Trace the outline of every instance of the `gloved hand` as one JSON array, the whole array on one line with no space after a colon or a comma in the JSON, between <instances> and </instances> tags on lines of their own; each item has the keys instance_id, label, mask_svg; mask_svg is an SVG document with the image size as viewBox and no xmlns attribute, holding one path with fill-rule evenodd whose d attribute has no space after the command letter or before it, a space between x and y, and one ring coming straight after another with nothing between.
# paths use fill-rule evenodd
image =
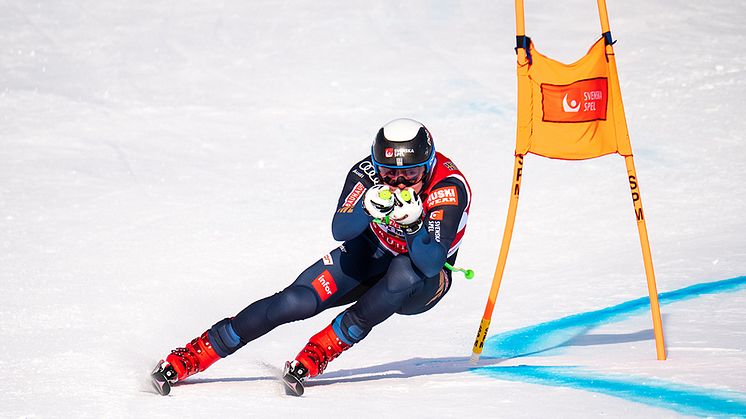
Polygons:
<instances>
[{"instance_id":1,"label":"gloved hand","mask_svg":"<svg viewBox=\"0 0 746 419\"><path fill-rule=\"evenodd\" d=\"M363 200L363 207L366 212L374 218L383 219L393 211L394 207L394 195L390 190L388 186L382 185L377 185L368 189L365 194Z\"/></svg>"},{"instance_id":2,"label":"gloved hand","mask_svg":"<svg viewBox=\"0 0 746 419\"><path fill-rule=\"evenodd\" d=\"M394 193L394 208L389 217L401 226L408 234L413 234L421 228L423 222L422 219L423 209L421 200L415 191L411 188L406 188L402 190L397 189Z\"/></svg>"}]
</instances>

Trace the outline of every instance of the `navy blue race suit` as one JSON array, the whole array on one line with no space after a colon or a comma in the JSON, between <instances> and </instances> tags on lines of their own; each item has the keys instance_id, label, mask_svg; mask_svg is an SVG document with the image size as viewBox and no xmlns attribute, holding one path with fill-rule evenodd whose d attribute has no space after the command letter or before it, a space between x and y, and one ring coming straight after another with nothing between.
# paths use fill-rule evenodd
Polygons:
<instances>
[{"instance_id":1,"label":"navy blue race suit","mask_svg":"<svg viewBox=\"0 0 746 419\"><path fill-rule=\"evenodd\" d=\"M437 160L420 194L424 211L424 225L417 233L409 234L394 226L376 224L364 210L362 204L366 190L380 182L369 156L354 165L347 176L332 223L332 232L335 239L344 243L303 271L295 281L282 291L253 303L231 318L219 322L210 329L210 339L218 355L225 357L247 343L263 335L282 324L311 317L329 308L354 303L335 318L332 325L337 336L349 345L359 342L377 325L395 313L410 315L422 313L433 307L449 290L451 283L451 272L443 267L445 262L454 263L459 245L465 229L471 197L469 187L465 179L452 162L437 152Z\"/></svg>"}]
</instances>

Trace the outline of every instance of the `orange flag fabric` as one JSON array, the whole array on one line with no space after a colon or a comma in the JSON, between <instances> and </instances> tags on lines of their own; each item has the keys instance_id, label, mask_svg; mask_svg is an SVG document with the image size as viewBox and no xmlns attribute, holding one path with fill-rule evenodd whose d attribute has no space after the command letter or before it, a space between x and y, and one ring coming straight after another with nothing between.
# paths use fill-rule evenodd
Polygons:
<instances>
[{"instance_id":1,"label":"orange flag fabric","mask_svg":"<svg viewBox=\"0 0 746 419\"><path fill-rule=\"evenodd\" d=\"M551 158L571 160L587 159L615 153L631 157L631 148L612 48L601 37L590 49L584 57L572 64L564 64L544 56L535 49L533 43L529 42L530 57L522 49L518 49L518 104L516 148L516 156L531 153Z\"/></svg>"}]
</instances>

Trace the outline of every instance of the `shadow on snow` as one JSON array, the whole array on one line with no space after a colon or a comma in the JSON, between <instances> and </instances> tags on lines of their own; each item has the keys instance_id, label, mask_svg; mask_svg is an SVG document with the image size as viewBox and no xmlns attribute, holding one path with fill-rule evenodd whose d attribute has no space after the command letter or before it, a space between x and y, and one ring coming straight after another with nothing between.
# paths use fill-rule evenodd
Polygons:
<instances>
[{"instance_id":1,"label":"shadow on snow","mask_svg":"<svg viewBox=\"0 0 746 419\"><path fill-rule=\"evenodd\" d=\"M639 377L603 374L576 367L516 366L499 366L505 360L530 356L572 346L592 346L654 340L652 329L620 334L588 334L591 330L601 325L618 322L649 310L649 297L632 300L599 310L576 314L547 322L501 333L491 337L486 341L483 354L477 365L470 364L470 357L415 358L360 368L332 371L308 382L306 386L311 387L342 383L350 383L449 374L474 373L485 377L559 387L567 387L606 394L624 399L694 415L734 415L746 418L746 394L701 388L663 381L647 379L645 383L640 383ZM703 295L738 291L746 287L746 276L726 280L697 284L677 290L659 294L660 305L696 298ZM179 384L184 385L215 382L244 382L278 380L280 369L267 365L276 375L245 378L195 379Z\"/></svg>"}]
</instances>

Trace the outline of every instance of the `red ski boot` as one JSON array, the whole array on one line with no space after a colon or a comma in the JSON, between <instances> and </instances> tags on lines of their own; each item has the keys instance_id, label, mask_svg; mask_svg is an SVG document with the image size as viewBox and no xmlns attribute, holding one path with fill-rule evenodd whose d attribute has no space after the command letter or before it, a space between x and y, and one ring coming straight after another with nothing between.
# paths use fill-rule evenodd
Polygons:
<instances>
[{"instance_id":1,"label":"red ski boot","mask_svg":"<svg viewBox=\"0 0 746 419\"><path fill-rule=\"evenodd\" d=\"M341 340L334 331L331 324L320 332L313 336L297 356L295 360L286 362L283 378L287 395L301 396L304 392L303 381L308 378L314 377L322 373L327 366L329 362L339 356L342 352L351 346Z\"/></svg>"},{"instance_id":2,"label":"red ski boot","mask_svg":"<svg viewBox=\"0 0 746 419\"><path fill-rule=\"evenodd\" d=\"M205 370L216 361L221 358L213 348L209 340L207 330L199 337L186 344L184 348L178 348L172 351L167 357L165 361L161 360L156 366L151 375L153 385L158 392L162 395L167 395L170 391L171 385L192 375Z\"/></svg>"}]
</instances>

